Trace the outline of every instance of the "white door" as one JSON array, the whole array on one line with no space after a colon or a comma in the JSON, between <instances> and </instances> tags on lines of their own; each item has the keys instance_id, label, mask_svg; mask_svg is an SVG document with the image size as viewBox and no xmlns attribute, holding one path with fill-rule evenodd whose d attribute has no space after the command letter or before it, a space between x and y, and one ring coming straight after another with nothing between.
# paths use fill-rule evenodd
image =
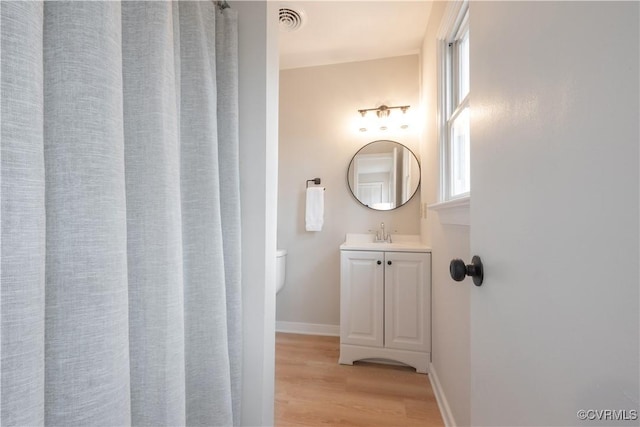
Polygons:
<instances>
[{"instance_id":1,"label":"white door","mask_svg":"<svg viewBox=\"0 0 640 427\"><path fill-rule=\"evenodd\" d=\"M384 342L383 330L384 314L384 277L384 252L348 251L341 251L341 314L340 329L341 343L348 344L382 347Z\"/></svg>"},{"instance_id":2,"label":"white door","mask_svg":"<svg viewBox=\"0 0 640 427\"><path fill-rule=\"evenodd\" d=\"M396 349L426 352L430 351L430 276L430 253L385 252L385 347Z\"/></svg>"},{"instance_id":3,"label":"white door","mask_svg":"<svg viewBox=\"0 0 640 427\"><path fill-rule=\"evenodd\" d=\"M383 182L371 182L367 183L360 183L357 188L357 198L365 205L370 207L378 205L382 202L383 186Z\"/></svg>"},{"instance_id":4,"label":"white door","mask_svg":"<svg viewBox=\"0 0 640 427\"><path fill-rule=\"evenodd\" d=\"M464 285L473 287L471 301L471 425L636 425L639 402L639 74L639 2L470 2L471 66L471 253L481 256L485 269L483 286L475 287L467 280Z\"/></svg>"}]
</instances>

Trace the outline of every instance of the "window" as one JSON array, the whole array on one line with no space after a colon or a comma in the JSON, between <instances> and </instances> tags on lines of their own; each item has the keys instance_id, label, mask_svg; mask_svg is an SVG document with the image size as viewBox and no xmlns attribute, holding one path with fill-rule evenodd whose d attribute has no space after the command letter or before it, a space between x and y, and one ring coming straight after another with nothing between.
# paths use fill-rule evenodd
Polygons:
<instances>
[{"instance_id":1,"label":"window","mask_svg":"<svg viewBox=\"0 0 640 427\"><path fill-rule=\"evenodd\" d=\"M443 55L441 55L441 83L440 81L442 119L440 132L441 138L441 200L445 201L466 196L470 194L470 154L469 81L469 40L468 7L462 6L448 36L444 41Z\"/></svg>"}]
</instances>

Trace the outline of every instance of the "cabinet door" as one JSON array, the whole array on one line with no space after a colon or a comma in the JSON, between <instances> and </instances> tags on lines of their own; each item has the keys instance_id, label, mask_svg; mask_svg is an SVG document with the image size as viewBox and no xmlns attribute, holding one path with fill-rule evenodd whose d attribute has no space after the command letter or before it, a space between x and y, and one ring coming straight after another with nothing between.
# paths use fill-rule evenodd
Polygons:
<instances>
[{"instance_id":1,"label":"cabinet door","mask_svg":"<svg viewBox=\"0 0 640 427\"><path fill-rule=\"evenodd\" d=\"M421 253L385 252L385 347L389 348L427 352L430 351L430 254Z\"/></svg>"},{"instance_id":2,"label":"cabinet door","mask_svg":"<svg viewBox=\"0 0 640 427\"><path fill-rule=\"evenodd\" d=\"M341 343L379 347L383 347L384 319L384 286L383 282L384 260L384 252L341 251L341 316L340 327Z\"/></svg>"}]
</instances>

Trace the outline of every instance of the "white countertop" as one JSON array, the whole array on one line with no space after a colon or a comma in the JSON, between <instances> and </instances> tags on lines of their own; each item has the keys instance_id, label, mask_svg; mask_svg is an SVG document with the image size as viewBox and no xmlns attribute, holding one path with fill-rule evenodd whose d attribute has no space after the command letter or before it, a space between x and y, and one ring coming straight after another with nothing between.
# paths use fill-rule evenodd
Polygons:
<instances>
[{"instance_id":1,"label":"white countertop","mask_svg":"<svg viewBox=\"0 0 640 427\"><path fill-rule=\"evenodd\" d=\"M375 242L375 234L347 233L346 238L344 243L340 245L340 250L373 251L417 252L431 252L431 248L422 243L419 235L411 235L391 234L392 243Z\"/></svg>"}]
</instances>

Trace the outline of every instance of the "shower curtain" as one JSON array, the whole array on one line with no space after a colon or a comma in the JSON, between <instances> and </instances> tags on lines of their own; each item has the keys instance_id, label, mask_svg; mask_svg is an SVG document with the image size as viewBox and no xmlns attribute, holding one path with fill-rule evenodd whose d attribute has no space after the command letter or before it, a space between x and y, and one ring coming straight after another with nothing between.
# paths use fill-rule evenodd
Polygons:
<instances>
[{"instance_id":1,"label":"shower curtain","mask_svg":"<svg viewBox=\"0 0 640 427\"><path fill-rule=\"evenodd\" d=\"M240 240L237 97L237 16L231 9L221 9L213 2L35 2L1 1L1 144L0 421L1 426L186 425L226 426L240 423L241 345Z\"/></svg>"}]
</instances>

